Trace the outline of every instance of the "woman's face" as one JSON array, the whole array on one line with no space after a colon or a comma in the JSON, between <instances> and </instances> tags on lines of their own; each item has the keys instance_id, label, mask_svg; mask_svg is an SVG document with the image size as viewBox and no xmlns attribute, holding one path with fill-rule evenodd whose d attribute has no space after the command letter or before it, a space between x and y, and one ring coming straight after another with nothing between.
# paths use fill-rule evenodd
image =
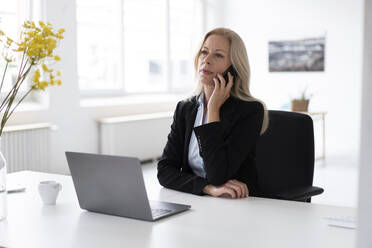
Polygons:
<instances>
[{"instance_id":1,"label":"woman's face","mask_svg":"<svg viewBox=\"0 0 372 248\"><path fill-rule=\"evenodd\" d=\"M230 55L229 53L230 49L230 45L228 40L222 36L218 35L212 35L207 38L202 47L198 60L198 70L199 80L202 84L207 85L214 85L213 78L217 77L217 73L222 74L231 64Z\"/></svg>"}]
</instances>

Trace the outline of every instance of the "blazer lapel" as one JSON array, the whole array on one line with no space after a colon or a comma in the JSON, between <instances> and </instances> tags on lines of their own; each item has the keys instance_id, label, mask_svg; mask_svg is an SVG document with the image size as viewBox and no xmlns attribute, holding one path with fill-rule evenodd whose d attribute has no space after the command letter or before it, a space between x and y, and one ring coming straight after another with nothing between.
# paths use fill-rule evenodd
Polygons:
<instances>
[{"instance_id":1,"label":"blazer lapel","mask_svg":"<svg viewBox=\"0 0 372 248\"><path fill-rule=\"evenodd\" d=\"M191 108L188 112L185 117L185 123L186 121L185 128L185 142L184 149L183 164L188 166L185 167L189 167L188 160L189 143L191 138L191 136L193 129L197 113L198 108L197 97L199 96L197 96L193 98L193 102Z\"/></svg>"},{"instance_id":2,"label":"blazer lapel","mask_svg":"<svg viewBox=\"0 0 372 248\"><path fill-rule=\"evenodd\" d=\"M183 157L183 163L186 168L190 168L188 162L189 143L191 138L191 136L193 129L197 112L199 106L197 100L198 96L193 97L193 102L185 117L185 143ZM229 97L223 105L220 110L220 116L221 124L223 128L223 136L226 137L231 130L234 120L233 121L235 109L234 106L235 101L234 101L233 97Z\"/></svg>"}]
</instances>

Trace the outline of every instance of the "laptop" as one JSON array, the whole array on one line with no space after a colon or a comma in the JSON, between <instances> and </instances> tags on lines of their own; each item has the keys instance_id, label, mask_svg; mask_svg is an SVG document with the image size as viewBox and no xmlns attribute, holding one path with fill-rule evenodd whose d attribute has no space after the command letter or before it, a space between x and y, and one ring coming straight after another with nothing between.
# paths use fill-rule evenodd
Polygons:
<instances>
[{"instance_id":1,"label":"laptop","mask_svg":"<svg viewBox=\"0 0 372 248\"><path fill-rule=\"evenodd\" d=\"M148 221L153 221L185 211L192 207L187 205L165 202L149 201L147 195L145 186L140 162L138 158L130 157L95 154L71 152L66 152L66 157L70 170L78 200L81 208L89 211L117 216L133 218Z\"/></svg>"}]
</instances>

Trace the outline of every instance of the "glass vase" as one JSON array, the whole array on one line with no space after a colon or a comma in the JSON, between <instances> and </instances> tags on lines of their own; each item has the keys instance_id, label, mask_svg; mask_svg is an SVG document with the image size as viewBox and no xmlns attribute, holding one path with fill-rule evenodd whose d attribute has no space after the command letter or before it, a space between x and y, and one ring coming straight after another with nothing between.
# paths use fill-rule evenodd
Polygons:
<instances>
[{"instance_id":1,"label":"glass vase","mask_svg":"<svg viewBox=\"0 0 372 248\"><path fill-rule=\"evenodd\" d=\"M7 215L7 197L6 182L7 170L6 161L2 153L1 144L1 136L0 139L0 221L5 219Z\"/></svg>"}]
</instances>

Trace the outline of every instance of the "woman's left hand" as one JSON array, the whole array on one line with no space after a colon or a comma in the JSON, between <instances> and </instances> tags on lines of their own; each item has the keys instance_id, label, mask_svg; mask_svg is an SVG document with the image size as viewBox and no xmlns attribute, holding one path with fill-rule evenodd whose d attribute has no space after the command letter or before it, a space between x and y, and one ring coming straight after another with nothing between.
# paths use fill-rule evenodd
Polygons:
<instances>
[{"instance_id":1,"label":"woman's left hand","mask_svg":"<svg viewBox=\"0 0 372 248\"><path fill-rule=\"evenodd\" d=\"M235 179L233 179L228 181L224 184L219 186L215 186L210 184L205 186L203 189L203 193L210 195L214 197L221 197L234 198L232 199L239 198L244 198L249 196L249 192L248 188L246 184Z\"/></svg>"},{"instance_id":2,"label":"woman's left hand","mask_svg":"<svg viewBox=\"0 0 372 248\"><path fill-rule=\"evenodd\" d=\"M218 80L217 78L213 78L214 84L214 89L208 103L208 111L212 112L213 111L218 111L225 101L229 98L231 89L233 85L233 76L228 71L228 80L227 84L221 74L217 74Z\"/></svg>"}]
</instances>

